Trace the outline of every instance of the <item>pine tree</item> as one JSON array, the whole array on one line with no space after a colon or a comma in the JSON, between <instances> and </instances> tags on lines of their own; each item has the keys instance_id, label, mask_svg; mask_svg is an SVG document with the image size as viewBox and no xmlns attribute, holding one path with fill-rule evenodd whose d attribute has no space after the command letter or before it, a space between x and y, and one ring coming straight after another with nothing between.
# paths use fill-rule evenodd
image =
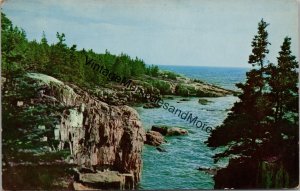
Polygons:
<instances>
[{"instance_id":1,"label":"pine tree","mask_svg":"<svg viewBox=\"0 0 300 191\"><path fill-rule=\"evenodd\" d=\"M252 75L253 81L252 79L253 85L254 85L258 87L260 92L262 91L264 84L264 76L263 78L264 70L264 65L266 56L269 52L267 46L271 44L269 43L268 38L268 33L266 29L269 24L267 23L262 19L261 20L258 25L258 34L254 36L254 38L252 42L252 54L250 54L248 63L255 67L256 66L260 68L252 71Z\"/></svg>"},{"instance_id":2,"label":"pine tree","mask_svg":"<svg viewBox=\"0 0 300 191\"><path fill-rule=\"evenodd\" d=\"M274 117L275 123L282 120L285 116L285 114L298 112L297 99L298 101L298 89L297 85L298 79L298 74L297 70L298 66L298 63L295 56L291 55L291 38L286 37L281 47L281 51L279 53L279 57L277 58L278 62L278 66L268 65L268 73L270 77L268 79L269 86L270 86L272 101L274 105Z\"/></svg>"},{"instance_id":3,"label":"pine tree","mask_svg":"<svg viewBox=\"0 0 300 191\"><path fill-rule=\"evenodd\" d=\"M48 45L48 43L45 32L43 31L42 37L41 40L41 44L44 45Z\"/></svg>"},{"instance_id":4,"label":"pine tree","mask_svg":"<svg viewBox=\"0 0 300 191\"><path fill-rule=\"evenodd\" d=\"M267 48L268 44L269 46L270 44L268 40L268 33L266 30L266 29L269 24L267 23L262 19L258 25L258 34L254 36L254 38L252 42L252 48L253 46L252 53L249 57L249 59L248 63L254 65L252 66L259 65L262 70L263 68L264 61L266 57L267 56L265 55L269 53L269 51Z\"/></svg>"},{"instance_id":5,"label":"pine tree","mask_svg":"<svg viewBox=\"0 0 300 191\"><path fill-rule=\"evenodd\" d=\"M48 40L47 40L45 32L43 31L42 37L40 41L39 48L38 46L39 50L39 61L40 63L38 72L39 71L43 73L46 73L48 68L47 67L48 64L50 64L49 55L49 49Z\"/></svg>"},{"instance_id":6,"label":"pine tree","mask_svg":"<svg viewBox=\"0 0 300 191\"><path fill-rule=\"evenodd\" d=\"M239 96L240 102L236 103L232 109L232 112L224 122L224 124L214 130L208 141L210 146L217 146L226 145L232 141L236 142L236 150L243 148L243 155L251 155L253 150L257 147L256 139L262 138L264 129L265 120L271 111L270 102L267 96L264 95L262 90L265 86L264 74L265 70L264 64L266 60L266 55L269 51L267 46L270 44L267 39L268 35L266 28L269 25L262 19L258 25L258 34L254 38L252 42L252 53L250 54L248 63L254 67L256 67L247 73L246 83L242 84L242 83L237 84L237 87L241 89L243 93ZM231 151L225 151L226 155L237 152L233 150Z\"/></svg>"},{"instance_id":7,"label":"pine tree","mask_svg":"<svg viewBox=\"0 0 300 191\"><path fill-rule=\"evenodd\" d=\"M278 65L270 64L266 66L266 55L268 52L267 45L270 44L267 39L268 34L266 30L267 24L263 20L259 23L258 34L254 38L252 44L252 53L249 57L249 63L255 68L247 73L247 79L245 84L236 85L244 92L239 96L240 102L235 103L229 115L225 120L222 125L213 130L211 135L208 140L208 146L214 147L225 146L229 146L225 151L214 156L215 160L233 155L239 155L239 159L230 158L230 163L216 178L219 180L223 178L224 172L232 172L234 176L227 178L226 185L231 187L235 184L235 188L259 187L265 186L264 182L260 180L260 173L269 173L267 172L261 172L261 162L266 159L275 158L281 161L278 165L289 175L289 182L275 178L270 178L268 185L276 187L282 187L283 185L294 186L298 185L299 149L298 145L299 139L299 126L298 121L299 117L298 102L298 64L290 49L291 39L286 37L279 53ZM249 177L243 172L246 171L253 177L251 180L243 180ZM234 177L239 175L243 181L238 183Z\"/></svg>"},{"instance_id":8,"label":"pine tree","mask_svg":"<svg viewBox=\"0 0 300 191\"><path fill-rule=\"evenodd\" d=\"M271 126L270 130L272 138L273 148L279 155L278 150L287 150L286 147L291 152L295 152L295 150L298 150L298 139L299 141L298 133L298 129L299 125L298 122L299 116L298 101L299 97L298 90L298 62L296 61L296 57L292 55L291 48L291 38L286 37L281 47L281 51L279 53L279 57L277 57L278 64L276 66L271 64L267 67L267 81L269 85L270 92L268 94L272 102L272 107L273 111L272 116L270 119ZM298 157L291 154L287 154L291 156L289 156L289 161L292 158L296 158ZM286 135L289 139L283 139Z\"/></svg>"},{"instance_id":9,"label":"pine tree","mask_svg":"<svg viewBox=\"0 0 300 191\"><path fill-rule=\"evenodd\" d=\"M15 26L13 26L12 22L8 19L4 13L1 13L1 41L2 67L2 71L1 71L7 82L7 85L13 83L13 77L20 75L24 72L25 58L25 51L28 45L28 42L26 38L26 34L24 30L19 28ZM6 86L6 85L5 84L4 90L5 92Z\"/></svg>"}]
</instances>

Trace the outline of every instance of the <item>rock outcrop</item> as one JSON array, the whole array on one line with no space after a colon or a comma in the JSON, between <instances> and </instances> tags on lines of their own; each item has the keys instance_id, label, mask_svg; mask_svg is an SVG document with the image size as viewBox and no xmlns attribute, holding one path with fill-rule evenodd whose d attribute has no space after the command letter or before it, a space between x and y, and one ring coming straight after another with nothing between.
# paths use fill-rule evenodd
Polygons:
<instances>
[{"instance_id":1,"label":"rock outcrop","mask_svg":"<svg viewBox=\"0 0 300 191\"><path fill-rule=\"evenodd\" d=\"M157 78L149 77L145 76L145 80L135 80L135 84L137 84L143 87L150 87L154 88L152 83L148 83L154 80L159 84L164 84L164 88L160 88L159 92L160 94L169 95L189 96L202 97L220 97L228 95L234 94L237 92L230 90L229 90L216 86L212 84L209 84L199 80L195 80L182 76L178 77L175 79L170 79L162 77L155 77Z\"/></svg>"},{"instance_id":2,"label":"rock outcrop","mask_svg":"<svg viewBox=\"0 0 300 191\"><path fill-rule=\"evenodd\" d=\"M160 133L156 131L148 131L146 134L146 139L145 144L146 144L154 146L158 146L164 142L165 142L165 140L161 133Z\"/></svg>"},{"instance_id":3,"label":"rock outcrop","mask_svg":"<svg viewBox=\"0 0 300 191\"><path fill-rule=\"evenodd\" d=\"M147 103L142 107L146 109L159 108L161 107L159 104L155 103Z\"/></svg>"},{"instance_id":4,"label":"rock outcrop","mask_svg":"<svg viewBox=\"0 0 300 191\"><path fill-rule=\"evenodd\" d=\"M115 171L119 173L132 174L134 184L138 183L141 177L142 163L141 153L145 139L145 133L143 129L137 112L133 109L125 105L121 106L111 106L78 87L71 84L67 85L60 81L52 77L43 74L33 73L29 73L22 80L34 85L35 92L31 92L32 95L18 101L16 105L25 111L34 108L42 107L47 109L46 116L56 116L57 120L54 126L42 123L36 124L36 128L40 127L40 130L51 131L44 141L54 140L59 144L53 144L51 150L62 150L68 147L75 164L89 168L99 169L105 166L108 171ZM51 110L47 108L57 108ZM39 116L33 116L38 118Z\"/></svg>"},{"instance_id":5,"label":"rock outcrop","mask_svg":"<svg viewBox=\"0 0 300 191\"><path fill-rule=\"evenodd\" d=\"M188 131L184 129L176 127L161 126L153 125L151 129L153 131L159 132L160 133L165 136L170 136L187 135L188 133Z\"/></svg>"},{"instance_id":6,"label":"rock outcrop","mask_svg":"<svg viewBox=\"0 0 300 191\"><path fill-rule=\"evenodd\" d=\"M201 98L197 101L201 104L204 105L206 105L212 102L212 101L205 99Z\"/></svg>"},{"instance_id":7,"label":"rock outcrop","mask_svg":"<svg viewBox=\"0 0 300 191\"><path fill-rule=\"evenodd\" d=\"M73 182L73 186L76 191L76 189L85 188L85 190L88 190L97 188L106 189L117 189L115 188L122 189L133 189L134 187L134 178L132 174L120 173L117 171L105 171L87 172L82 172L82 170L77 170L76 168L74 175L75 182Z\"/></svg>"},{"instance_id":8,"label":"rock outcrop","mask_svg":"<svg viewBox=\"0 0 300 191\"><path fill-rule=\"evenodd\" d=\"M198 170L201 171L202 171L208 174L212 175L216 175L218 170L221 169L219 167L215 168L209 168L199 167Z\"/></svg>"},{"instance_id":9,"label":"rock outcrop","mask_svg":"<svg viewBox=\"0 0 300 191\"><path fill-rule=\"evenodd\" d=\"M146 103L143 108L159 108L160 106L156 104L152 103L150 99L142 95L151 95L152 97L157 96L159 97L165 95L189 96L202 97L220 97L228 95L236 94L237 92L229 90L210 84L197 80L193 80L186 77L177 77L175 81L175 79L168 79L160 77L155 77L143 76L146 78L143 80L137 79L133 79L130 88L125 88L127 87L121 85L109 84L110 88L102 88L93 90L93 94L94 93L99 96L101 100L112 105L134 105L137 103ZM179 101L189 101L189 98L183 98Z\"/></svg>"}]
</instances>

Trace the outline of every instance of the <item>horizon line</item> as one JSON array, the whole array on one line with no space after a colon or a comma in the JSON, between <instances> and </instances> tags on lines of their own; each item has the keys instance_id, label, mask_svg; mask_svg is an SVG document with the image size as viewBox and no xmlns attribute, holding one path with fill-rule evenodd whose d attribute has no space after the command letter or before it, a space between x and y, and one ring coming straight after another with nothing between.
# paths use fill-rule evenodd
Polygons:
<instances>
[{"instance_id":1,"label":"horizon line","mask_svg":"<svg viewBox=\"0 0 300 191\"><path fill-rule=\"evenodd\" d=\"M172 66L187 67L212 67L219 68L217 67L222 68L220 67L225 68L246 68L248 69L253 67L251 66L247 67L235 66L224 66L226 65L215 66L199 65L173 65L157 64L145 64L151 66L151 65L164 66Z\"/></svg>"}]
</instances>

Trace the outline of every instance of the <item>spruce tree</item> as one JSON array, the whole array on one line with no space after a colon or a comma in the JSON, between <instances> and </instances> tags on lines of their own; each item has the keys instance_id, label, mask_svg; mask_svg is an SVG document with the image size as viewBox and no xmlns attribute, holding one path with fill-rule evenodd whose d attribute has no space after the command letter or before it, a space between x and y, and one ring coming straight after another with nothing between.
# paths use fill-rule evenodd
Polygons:
<instances>
[{"instance_id":1,"label":"spruce tree","mask_svg":"<svg viewBox=\"0 0 300 191\"><path fill-rule=\"evenodd\" d=\"M244 155L251 155L256 148L256 139L262 138L263 134L264 124L266 118L271 111L270 102L267 97L263 95L263 89L265 85L264 75L265 69L264 65L266 61L266 56L269 51L268 48L269 43L267 38L269 33L266 30L268 24L262 19L258 25L258 34L254 36L252 43L252 53L250 54L248 63L252 65L254 68L246 74L246 83L240 83L236 86L242 90L242 94L239 96L240 102L235 103L231 113L222 125L213 130L212 134L208 141L209 146L217 146L226 145L231 142L235 142L233 149L224 152L221 156L233 154L236 154L237 151L242 150Z\"/></svg>"},{"instance_id":2,"label":"spruce tree","mask_svg":"<svg viewBox=\"0 0 300 191\"><path fill-rule=\"evenodd\" d=\"M254 68L247 73L246 83L236 84L242 91L239 102L235 103L230 113L221 126L217 127L212 133L208 140L208 146L213 147L228 146L224 152L215 155L215 162L219 159L233 155L237 155L241 157L237 159L230 158L230 162L228 166L215 176L215 180L223 180L225 174L229 172L234 175L226 179L225 187L228 186L237 188L260 187L269 186L279 188L286 186L292 187L298 185L299 151L298 141L299 143L299 125L298 121L299 117L298 102L298 64L295 57L291 53L291 39L286 37L279 53L278 65L270 64L266 66L266 55L268 51L267 47L269 43L267 39L268 35L266 28L268 24L261 20L258 27L258 35L255 36L252 42L252 52L249 58L249 62ZM271 178L267 184L262 180L261 175L266 172L261 169L262 161L267 161L270 159L276 159L275 164L282 168L283 172L288 174L289 180L287 183L282 177ZM245 170L250 174L252 178L248 180L248 176L243 174ZM241 176L242 181L237 183L235 176Z\"/></svg>"},{"instance_id":3,"label":"spruce tree","mask_svg":"<svg viewBox=\"0 0 300 191\"><path fill-rule=\"evenodd\" d=\"M298 121L299 117L298 101L299 97L298 90L298 62L296 61L296 57L292 55L291 48L291 38L286 37L282 45L279 53L279 57L277 57L278 64L275 66L270 64L267 69L267 79L269 86L270 91L268 94L272 102L272 107L273 111L272 116L270 119L271 128L270 129L273 146L273 150L279 155L279 152L285 150L284 152L290 151L291 152L286 154L290 160L293 158L298 158L298 142L299 125ZM297 156L292 156L296 154Z\"/></svg>"},{"instance_id":4,"label":"spruce tree","mask_svg":"<svg viewBox=\"0 0 300 191\"><path fill-rule=\"evenodd\" d=\"M271 93L272 101L274 105L274 119L275 123L280 121L287 116L286 114L298 113L298 88L297 84L298 80L298 74L297 70L298 66L298 62L296 61L296 57L291 54L291 38L286 37L281 47L281 51L279 53L279 57L277 58L278 62L278 66L270 65L268 67L268 72L267 72L269 76L268 81L270 88Z\"/></svg>"}]
</instances>

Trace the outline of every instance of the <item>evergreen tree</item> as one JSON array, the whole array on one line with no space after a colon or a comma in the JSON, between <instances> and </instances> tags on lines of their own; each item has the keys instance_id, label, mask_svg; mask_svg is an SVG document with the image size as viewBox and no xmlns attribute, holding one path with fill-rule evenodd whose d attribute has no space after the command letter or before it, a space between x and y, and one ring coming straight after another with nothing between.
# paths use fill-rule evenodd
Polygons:
<instances>
[{"instance_id":1,"label":"evergreen tree","mask_svg":"<svg viewBox=\"0 0 300 191\"><path fill-rule=\"evenodd\" d=\"M270 130L272 138L273 148L269 148L269 150L273 150L273 152L279 154L278 151L283 150L289 150L290 153L283 154L288 156L288 160L294 159L299 156L294 156L298 151L298 144L299 136L298 138L299 125L298 121L299 117L298 100L299 100L298 87L298 62L296 61L296 57L292 55L291 48L291 38L286 37L281 47L281 50L277 59L278 63L276 66L270 64L267 69L267 80L269 87L270 91L268 94L271 100L273 112L270 118L270 122L271 126ZM289 139L283 139L286 135Z\"/></svg>"},{"instance_id":2,"label":"evergreen tree","mask_svg":"<svg viewBox=\"0 0 300 191\"><path fill-rule=\"evenodd\" d=\"M266 29L269 24L267 23L262 19L259 23L258 26L258 34L254 36L254 38L252 42L252 48L253 46L252 53L249 57L249 59L248 63L253 65L254 67L255 65L260 66L261 69L263 69L263 66L266 55L267 53L268 55L269 51L267 48L267 47L270 43L268 41L268 33L266 30Z\"/></svg>"},{"instance_id":3,"label":"evergreen tree","mask_svg":"<svg viewBox=\"0 0 300 191\"><path fill-rule=\"evenodd\" d=\"M258 26L258 34L254 36L254 38L252 42L252 54L250 54L248 63L255 67L256 65L260 68L252 71L252 79L253 85L258 87L260 92L262 91L264 84L264 78L263 76L264 72L264 65L266 56L269 52L267 46L270 45L270 44L268 40L268 33L266 29L269 24L267 23L262 19L259 23Z\"/></svg>"},{"instance_id":4,"label":"evergreen tree","mask_svg":"<svg viewBox=\"0 0 300 191\"><path fill-rule=\"evenodd\" d=\"M48 45L48 43L45 32L43 31L42 37L41 40L41 44L44 45Z\"/></svg>"},{"instance_id":5,"label":"evergreen tree","mask_svg":"<svg viewBox=\"0 0 300 191\"><path fill-rule=\"evenodd\" d=\"M272 102L274 105L274 117L275 123L281 120L288 115L285 114L298 113L298 85L297 87L298 79L298 74L297 70L298 66L298 63L295 56L291 55L290 44L291 46L291 38L286 37L281 47L281 51L279 53L279 57L277 58L278 62L278 66L270 65L268 67L268 72L269 76L268 81L270 88L271 93L270 94L272 98Z\"/></svg>"},{"instance_id":6,"label":"evergreen tree","mask_svg":"<svg viewBox=\"0 0 300 191\"><path fill-rule=\"evenodd\" d=\"M234 104L232 111L225 120L222 125L213 130L211 135L208 140L208 146L215 147L224 146L228 146L225 151L214 156L216 160L233 155L240 155L239 159L230 158L230 162L228 167L221 172L223 173L228 171L236 175L242 175L243 183L236 183L234 176L228 179L227 185L235 185L242 186L237 188L252 187L254 186L261 187L266 186L260 179L260 165L263 160L274 157L278 158L282 161L279 165L283 165L284 172L290 177L290 181L272 179L268 181L279 181L277 182L268 182L271 186L279 187L283 185L294 186L298 184L298 171L294 169L299 166L299 158L298 154L299 150L298 144L299 138L298 120L299 116L298 103L298 73L297 69L298 65L295 56L291 55L290 45L292 40L287 37L285 38L279 54L277 65L269 64L266 68L265 64L268 51L267 47L269 43L267 39L268 35L266 28L268 24L261 20L258 27L258 35L255 36L252 43L252 53L249 57L249 63L255 68L247 73L246 84L236 84L243 92L239 97L240 101ZM251 174L252 180L243 180L248 178L243 172L246 171ZM220 174L217 179L223 178Z\"/></svg>"},{"instance_id":7,"label":"evergreen tree","mask_svg":"<svg viewBox=\"0 0 300 191\"><path fill-rule=\"evenodd\" d=\"M239 97L241 102L235 103L231 113L221 126L214 130L209 140L210 146L215 146L226 145L233 141L236 143L235 146L236 150L243 148L243 155L251 155L253 150L257 147L256 141L257 138L262 138L264 129L265 120L271 111L270 102L267 96L263 95L262 90L265 85L264 80L264 64L266 56L268 52L267 46L270 44L267 39L268 35L266 28L268 25L265 21L261 20L258 25L258 34L254 38L252 42L252 54L250 54L248 63L255 67L259 66L246 73L247 78L245 84L240 83L236 86L241 89L243 93ZM225 152L227 156L236 152L235 150Z\"/></svg>"},{"instance_id":8,"label":"evergreen tree","mask_svg":"<svg viewBox=\"0 0 300 191\"><path fill-rule=\"evenodd\" d=\"M147 70L146 74L156 77L159 75L159 70L158 66L156 66L152 65L148 67Z\"/></svg>"},{"instance_id":9,"label":"evergreen tree","mask_svg":"<svg viewBox=\"0 0 300 191\"><path fill-rule=\"evenodd\" d=\"M45 32L43 32L41 40L39 46L39 50L40 54L39 59L40 64L39 71L43 72L41 73L46 73L47 69L47 65L50 64L49 55L49 49L48 40L47 40Z\"/></svg>"},{"instance_id":10,"label":"evergreen tree","mask_svg":"<svg viewBox=\"0 0 300 191\"><path fill-rule=\"evenodd\" d=\"M27 40L25 31L17 27L12 25L11 21L6 17L4 13L1 13L1 21L2 31L1 35L2 45L2 71L4 71L7 76L11 76L13 72L15 72L20 69L22 69L20 65L21 63L24 59L24 51L26 47Z\"/></svg>"}]
</instances>

